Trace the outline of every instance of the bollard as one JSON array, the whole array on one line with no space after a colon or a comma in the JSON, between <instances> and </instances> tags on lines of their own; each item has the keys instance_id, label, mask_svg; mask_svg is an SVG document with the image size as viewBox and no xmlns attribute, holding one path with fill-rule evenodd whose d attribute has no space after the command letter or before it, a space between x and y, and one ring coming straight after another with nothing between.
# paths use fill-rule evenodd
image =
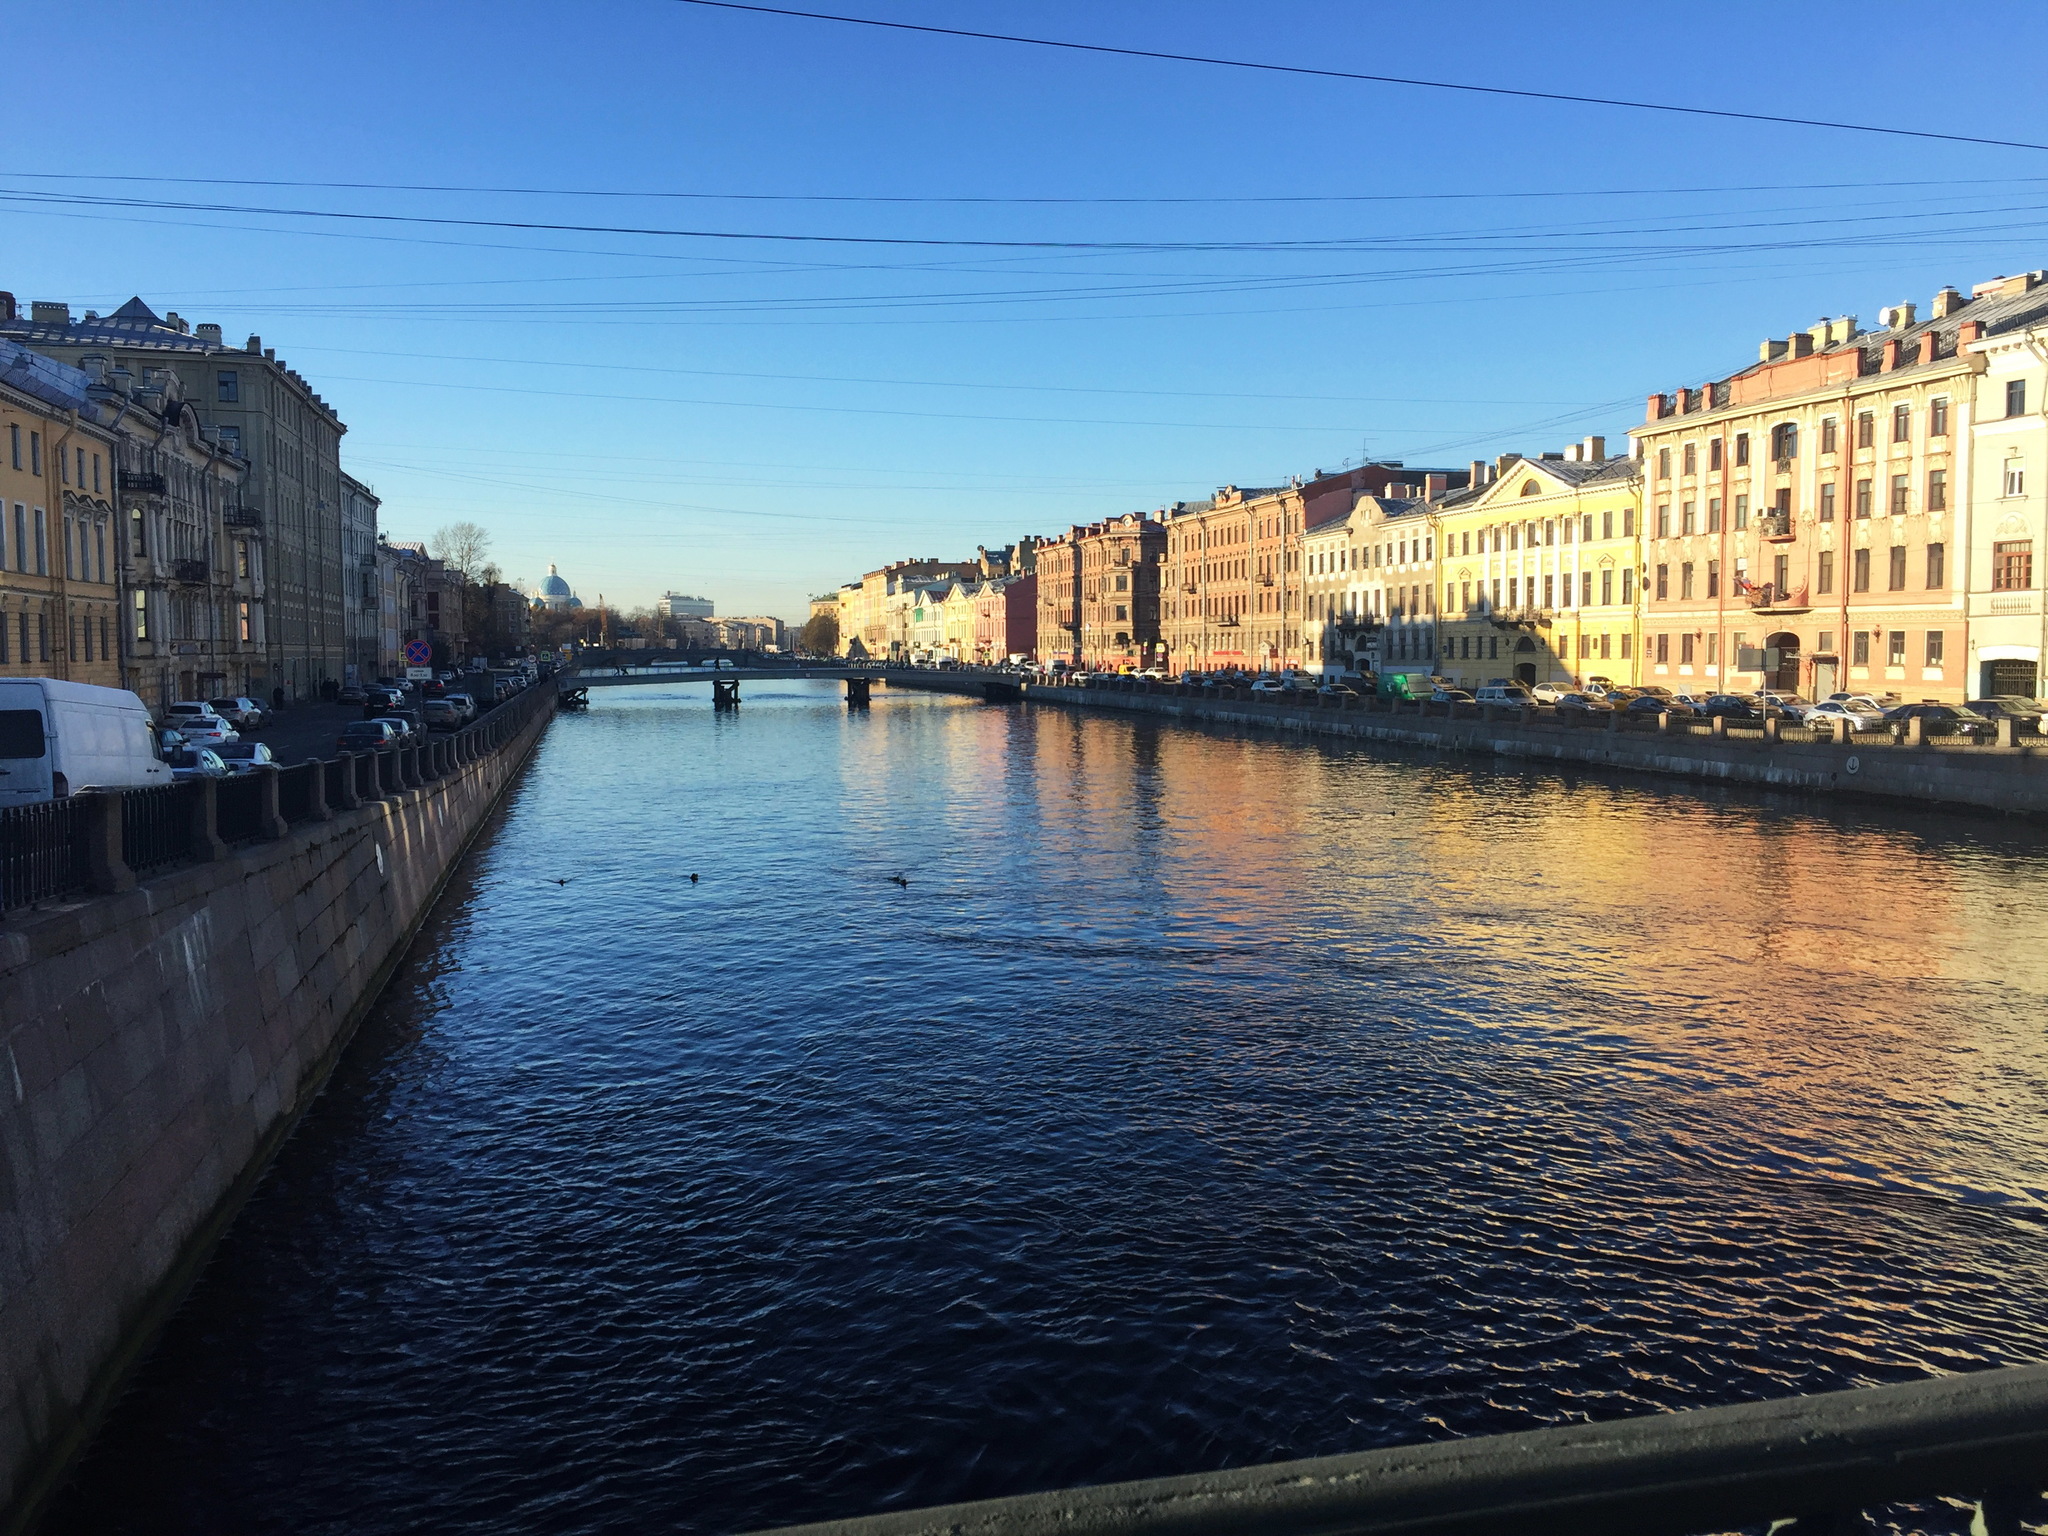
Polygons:
<instances>
[{"instance_id":1,"label":"bollard","mask_svg":"<svg viewBox=\"0 0 2048 1536\"><path fill-rule=\"evenodd\" d=\"M1725 715L1717 714L1710 719L1710 736L1719 739L1724 739L1727 733L1726 728L1727 723Z\"/></svg>"},{"instance_id":2,"label":"bollard","mask_svg":"<svg viewBox=\"0 0 2048 1536\"><path fill-rule=\"evenodd\" d=\"M1846 718L1835 718L1831 723L1832 740L1835 745L1845 746L1850 744L1851 734L1851 724Z\"/></svg>"},{"instance_id":3,"label":"bollard","mask_svg":"<svg viewBox=\"0 0 2048 1536\"><path fill-rule=\"evenodd\" d=\"M353 810L361 805L362 799L359 791L357 753L339 753L340 773L340 792L335 808L339 810Z\"/></svg>"},{"instance_id":4,"label":"bollard","mask_svg":"<svg viewBox=\"0 0 2048 1536\"><path fill-rule=\"evenodd\" d=\"M1674 717L1670 710L1663 710L1658 712L1656 729L1659 733L1668 735L1672 732Z\"/></svg>"},{"instance_id":5,"label":"bollard","mask_svg":"<svg viewBox=\"0 0 2048 1536\"><path fill-rule=\"evenodd\" d=\"M217 833L217 779L199 778L191 781L192 791L189 803L189 853L192 860L201 863L218 861L226 858L230 851Z\"/></svg>"},{"instance_id":6,"label":"bollard","mask_svg":"<svg viewBox=\"0 0 2048 1536\"><path fill-rule=\"evenodd\" d=\"M1606 728L1609 733L1619 733L1622 727L1622 711L1618 709L1610 709L1607 714Z\"/></svg>"},{"instance_id":7,"label":"bollard","mask_svg":"<svg viewBox=\"0 0 2048 1536\"><path fill-rule=\"evenodd\" d=\"M1906 721L1905 746L1918 747L1925 745L1925 722L1923 717L1915 715Z\"/></svg>"},{"instance_id":8,"label":"bollard","mask_svg":"<svg viewBox=\"0 0 2048 1536\"><path fill-rule=\"evenodd\" d=\"M257 814L258 837L268 841L282 840L288 833L289 826L281 812L279 777L279 770L257 772L259 802Z\"/></svg>"},{"instance_id":9,"label":"bollard","mask_svg":"<svg viewBox=\"0 0 2048 1536\"><path fill-rule=\"evenodd\" d=\"M2017 722L2014 717L2002 715L1996 720L1996 746L2003 748L2017 748Z\"/></svg>"},{"instance_id":10,"label":"bollard","mask_svg":"<svg viewBox=\"0 0 2048 1536\"><path fill-rule=\"evenodd\" d=\"M113 894L132 889L138 881L124 859L123 826L123 796L117 792L87 792L76 798L83 808L87 885L95 894Z\"/></svg>"},{"instance_id":11,"label":"bollard","mask_svg":"<svg viewBox=\"0 0 2048 1536\"><path fill-rule=\"evenodd\" d=\"M1762 739L1766 745L1775 743L1780 739L1781 721L1779 717L1766 714L1762 724Z\"/></svg>"},{"instance_id":12,"label":"bollard","mask_svg":"<svg viewBox=\"0 0 2048 1536\"><path fill-rule=\"evenodd\" d=\"M329 807L327 795L327 763L318 759L308 759L308 820L323 821L332 819L334 813Z\"/></svg>"}]
</instances>

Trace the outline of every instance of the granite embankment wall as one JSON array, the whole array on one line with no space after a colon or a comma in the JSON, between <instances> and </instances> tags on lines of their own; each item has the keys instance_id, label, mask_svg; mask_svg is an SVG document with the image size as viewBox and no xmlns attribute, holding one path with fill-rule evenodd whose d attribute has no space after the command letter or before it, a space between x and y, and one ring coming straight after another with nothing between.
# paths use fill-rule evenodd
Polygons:
<instances>
[{"instance_id":1,"label":"granite embankment wall","mask_svg":"<svg viewBox=\"0 0 2048 1536\"><path fill-rule=\"evenodd\" d=\"M497 748L426 782L291 828L281 837L166 873L124 892L9 916L0 928L0 1345L0 1529L22 1529L190 1281L395 969L457 862L527 760L553 714L551 690Z\"/></svg>"},{"instance_id":2,"label":"granite embankment wall","mask_svg":"<svg viewBox=\"0 0 2048 1536\"><path fill-rule=\"evenodd\" d=\"M1962 806L2048 819L2048 746L1963 745L1959 742L1900 744L1866 735L1841 744L1826 740L1765 740L1759 731L1738 731L1719 737L1699 729L1658 730L1654 720L1627 720L1627 729L1606 729L1604 720L1568 724L1547 710L1536 720L1508 707L1490 711L1355 700L1350 708L1331 707L1334 701L1284 702L1183 691L1175 684L1080 687L1028 685L1023 692L1030 702L1081 709L1141 713L1193 723L1212 723L1548 762L1586 764L1702 780L1914 803ZM890 675L891 686L933 687L912 676ZM945 691L961 691L962 673L948 678Z\"/></svg>"}]
</instances>

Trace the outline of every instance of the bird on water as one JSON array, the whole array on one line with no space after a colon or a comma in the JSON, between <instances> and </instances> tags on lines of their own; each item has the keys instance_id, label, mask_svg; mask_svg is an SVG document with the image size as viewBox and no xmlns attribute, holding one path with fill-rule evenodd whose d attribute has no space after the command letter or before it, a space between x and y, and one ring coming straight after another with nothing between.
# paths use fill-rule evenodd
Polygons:
<instances>
[{"instance_id":1,"label":"bird on water","mask_svg":"<svg viewBox=\"0 0 2048 1536\"><path fill-rule=\"evenodd\" d=\"M906 877L900 874L896 874L888 877L891 882L896 884L900 887L907 888L910 883Z\"/></svg>"}]
</instances>

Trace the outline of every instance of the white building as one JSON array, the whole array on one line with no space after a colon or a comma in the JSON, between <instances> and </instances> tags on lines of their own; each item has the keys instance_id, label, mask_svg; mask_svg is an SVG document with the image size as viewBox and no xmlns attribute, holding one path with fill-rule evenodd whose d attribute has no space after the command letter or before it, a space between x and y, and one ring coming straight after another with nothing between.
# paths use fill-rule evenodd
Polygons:
<instances>
[{"instance_id":1,"label":"white building","mask_svg":"<svg viewBox=\"0 0 2048 1536\"><path fill-rule=\"evenodd\" d=\"M714 604L710 598L672 593L665 593L662 599L670 619L711 619L714 615Z\"/></svg>"},{"instance_id":2,"label":"white building","mask_svg":"<svg viewBox=\"0 0 2048 1536\"><path fill-rule=\"evenodd\" d=\"M2042 654L2048 650L2048 605L2044 605L2039 559L2048 535L2048 416L2048 324L2039 323L1968 344L1966 350L1984 359L1984 371L1975 378L1975 406L1971 417L1970 520L1967 580L1969 664L1965 684L1971 698L2004 694L2042 697Z\"/></svg>"},{"instance_id":3,"label":"white building","mask_svg":"<svg viewBox=\"0 0 2048 1536\"><path fill-rule=\"evenodd\" d=\"M556 564L550 563L547 576L528 596L532 606L553 611L571 611L581 609L583 605L565 579L560 576Z\"/></svg>"}]
</instances>

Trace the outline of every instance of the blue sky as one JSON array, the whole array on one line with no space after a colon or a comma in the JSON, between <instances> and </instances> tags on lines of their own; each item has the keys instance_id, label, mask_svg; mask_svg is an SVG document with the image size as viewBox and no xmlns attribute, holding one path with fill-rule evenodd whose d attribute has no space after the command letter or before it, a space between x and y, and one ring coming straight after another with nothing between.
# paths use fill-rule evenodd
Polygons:
<instances>
[{"instance_id":1,"label":"blue sky","mask_svg":"<svg viewBox=\"0 0 2048 1536\"><path fill-rule=\"evenodd\" d=\"M1648 393L1729 373L1788 330L2048 263L2048 153L1099 57L644 1L152 5L104 0L66 48L114 60L107 84L10 119L0 288L102 309L133 295L275 347L342 410L345 466L379 490L395 538L468 517L489 526L507 574L534 581L555 561L585 598L633 606L669 589L711 594L722 612L802 615L804 599L891 557L958 554L1099 517L1374 456L1450 465L1603 432L1617 445ZM2041 88L1999 62L2048 54L2048 7L1802 3L1700 6L1436 4L820 0L820 10L1147 48L2032 140L2048 138ZM697 232L642 234L317 219L275 209ZM192 184L93 176L535 189L544 193ZM233 205L238 211L17 202L21 193ZM878 244L704 237L708 234L1022 244Z\"/></svg>"}]
</instances>

